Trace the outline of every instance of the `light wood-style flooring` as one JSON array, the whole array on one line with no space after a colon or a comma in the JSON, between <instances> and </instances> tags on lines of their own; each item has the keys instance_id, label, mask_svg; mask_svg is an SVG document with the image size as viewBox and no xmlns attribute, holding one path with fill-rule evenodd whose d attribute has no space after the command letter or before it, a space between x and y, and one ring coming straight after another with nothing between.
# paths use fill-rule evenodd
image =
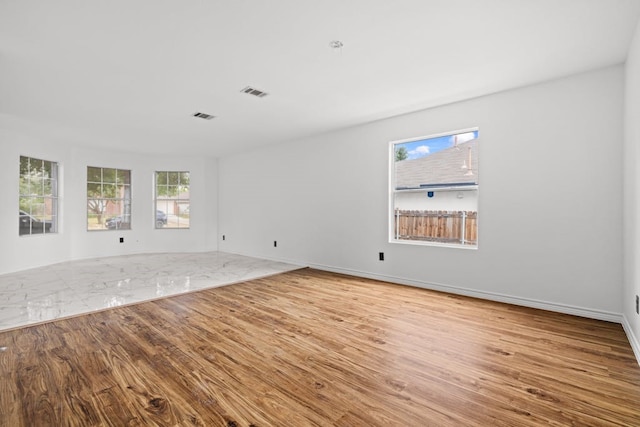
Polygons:
<instances>
[{"instance_id":1,"label":"light wood-style flooring","mask_svg":"<svg viewBox=\"0 0 640 427\"><path fill-rule=\"evenodd\" d=\"M621 325L307 269L303 269L248 282L176 296L0 333L0 426L224 426L228 427L303 426L640 426L640 370Z\"/></svg>"}]
</instances>

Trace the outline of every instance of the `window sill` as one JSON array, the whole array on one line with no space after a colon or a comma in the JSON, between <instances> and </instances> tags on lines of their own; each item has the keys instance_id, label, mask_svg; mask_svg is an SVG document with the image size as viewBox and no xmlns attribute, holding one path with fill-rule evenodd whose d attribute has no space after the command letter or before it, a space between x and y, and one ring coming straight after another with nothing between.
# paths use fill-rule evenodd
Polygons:
<instances>
[{"instance_id":1,"label":"window sill","mask_svg":"<svg viewBox=\"0 0 640 427\"><path fill-rule=\"evenodd\" d=\"M406 240L390 239L388 243L407 245L419 246L436 247L451 248L455 249L472 250L477 250L479 245L467 245L448 243L444 243L428 241L410 240Z\"/></svg>"}]
</instances>

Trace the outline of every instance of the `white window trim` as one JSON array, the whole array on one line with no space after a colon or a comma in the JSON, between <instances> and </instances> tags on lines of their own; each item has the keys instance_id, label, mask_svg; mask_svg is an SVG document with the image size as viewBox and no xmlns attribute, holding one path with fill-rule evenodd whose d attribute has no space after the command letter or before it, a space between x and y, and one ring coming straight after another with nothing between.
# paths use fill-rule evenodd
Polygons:
<instances>
[{"instance_id":1,"label":"white window trim","mask_svg":"<svg viewBox=\"0 0 640 427\"><path fill-rule=\"evenodd\" d=\"M394 244L418 246L437 247L468 250L478 250L480 238L480 217L479 212L477 217L478 231L477 244L473 246L469 245L413 240L400 240L395 238L394 228L395 222L395 194L405 192L447 191L453 190L453 188L442 187L430 189L415 189L395 190L395 145L459 134L471 132L479 131L479 127L472 127L423 136L391 141L389 143L388 162L388 242ZM466 191L474 190L478 192L478 201L481 193L477 184L472 190L471 185ZM455 191L464 191L466 190L456 188Z\"/></svg>"},{"instance_id":2,"label":"white window trim","mask_svg":"<svg viewBox=\"0 0 640 427\"><path fill-rule=\"evenodd\" d=\"M133 229L133 183L133 173L132 169L126 169L117 167L97 166L86 165L85 172L90 167L102 169L101 179L100 183L104 185L104 169L112 169L118 171L127 171L129 174L129 197L109 199L107 198L94 198L94 200L121 200L124 206L128 200L129 208L129 216L130 224L128 228L115 228L111 229L107 228L103 229L89 229L89 211L87 208L89 197L87 188L88 178L85 174L85 227L85 231L91 233L95 232L114 231L125 232Z\"/></svg>"},{"instance_id":3,"label":"white window trim","mask_svg":"<svg viewBox=\"0 0 640 427\"><path fill-rule=\"evenodd\" d=\"M157 224L157 220L156 216L157 206L158 200L163 200L158 198L158 184L157 179L158 173L185 173L189 174L189 207L191 204L191 170L155 170L153 176L153 187L152 191L153 195L153 215L154 213L153 228L155 230L190 230L191 226L190 222L191 220L191 216L189 212L189 226L185 227L166 227L168 226L158 227ZM177 199L180 200L188 200L186 199ZM164 213L168 215L167 211Z\"/></svg>"},{"instance_id":4,"label":"white window trim","mask_svg":"<svg viewBox=\"0 0 640 427\"><path fill-rule=\"evenodd\" d=\"M22 174L20 170L20 159L24 157L25 158L49 162L55 165L55 178L50 178L55 181L55 194L53 194L49 197L43 196L45 198L51 199L53 207L52 212L55 218L55 221L52 225L55 231L47 233L39 233L19 234L19 237L27 237L51 235L61 234L61 212L62 188L61 184L62 180L62 170L61 163L57 161L48 160L38 157L40 156L21 155L19 156L18 179L19 183L22 178ZM34 198L37 196L24 195L18 190L18 198L19 200L23 197Z\"/></svg>"}]
</instances>

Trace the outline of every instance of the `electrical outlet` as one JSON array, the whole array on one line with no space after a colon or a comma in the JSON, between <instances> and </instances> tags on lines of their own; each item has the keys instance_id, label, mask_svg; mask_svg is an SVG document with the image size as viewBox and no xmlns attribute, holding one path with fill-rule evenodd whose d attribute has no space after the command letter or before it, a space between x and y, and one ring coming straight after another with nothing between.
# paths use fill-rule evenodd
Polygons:
<instances>
[{"instance_id":1,"label":"electrical outlet","mask_svg":"<svg viewBox=\"0 0 640 427\"><path fill-rule=\"evenodd\" d=\"M379 252L379 261L384 261L384 252Z\"/></svg>"},{"instance_id":2,"label":"electrical outlet","mask_svg":"<svg viewBox=\"0 0 640 427\"><path fill-rule=\"evenodd\" d=\"M227 238L226 237L225 235L222 235L222 239L223 241Z\"/></svg>"},{"instance_id":3,"label":"electrical outlet","mask_svg":"<svg viewBox=\"0 0 640 427\"><path fill-rule=\"evenodd\" d=\"M636 313L639 314L640 314L640 297L637 295L636 294L635 301L635 305Z\"/></svg>"},{"instance_id":4,"label":"electrical outlet","mask_svg":"<svg viewBox=\"0 0 640 427\"><path fill-rule=\"evenodd\" d=\"M275 247L277 247L277 241L274 240L273 245Z\"/></svg>"},{"instance_id":5,"label":"electrical outlet","mask_svg":"<svg viewBox=\"0 0 640 427\"><path fill-rule=\"evenodd\" d=\"M124 238L122 237L120 237L119 240L120 243L123 243L124 242Z\"/></svg>"}]
</instances>

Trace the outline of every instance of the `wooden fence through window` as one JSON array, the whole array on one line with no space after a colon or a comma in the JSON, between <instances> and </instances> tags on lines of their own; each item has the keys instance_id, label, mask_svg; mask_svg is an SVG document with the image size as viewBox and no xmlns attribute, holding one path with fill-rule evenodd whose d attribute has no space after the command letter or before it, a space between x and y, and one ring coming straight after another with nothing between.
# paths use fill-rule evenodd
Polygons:
<instances>
[{"instance_id":1,"label":"wooden fence through window","mask_svg":"<svg viewBox=\"0 0 640 427\"><path fill-rule=\"evenodd\" d=\"M394 233L397 240L405 240L428 241L444 243L453 243L469 245L477 245L477 212L469 211L435 211L413 210L395 210L395 216Z\"/></svg>"}]
</instances>

